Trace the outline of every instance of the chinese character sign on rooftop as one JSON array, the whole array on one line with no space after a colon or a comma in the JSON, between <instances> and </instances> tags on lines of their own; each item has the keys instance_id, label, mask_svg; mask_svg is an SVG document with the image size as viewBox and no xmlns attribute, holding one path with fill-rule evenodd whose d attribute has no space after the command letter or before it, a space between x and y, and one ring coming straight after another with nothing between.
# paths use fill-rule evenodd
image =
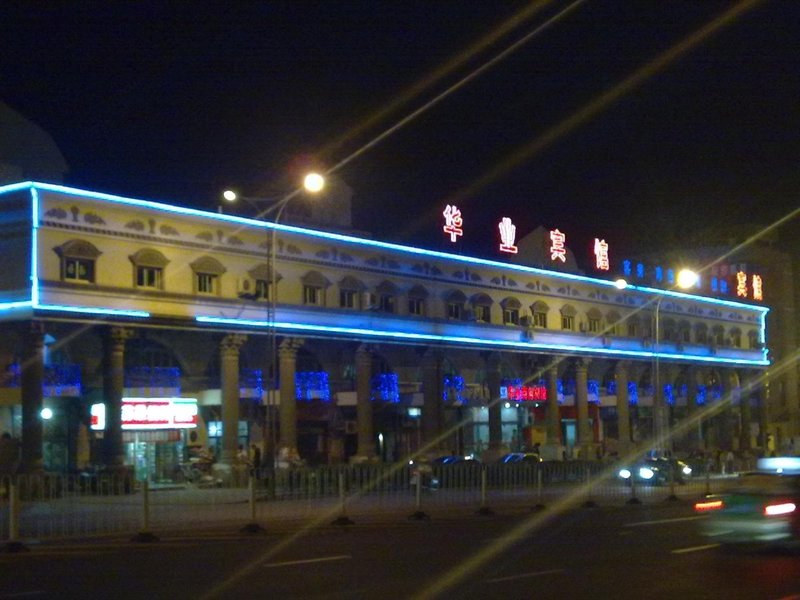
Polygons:
<instances>
[{"instance_id":1,"label":"chinese character sign on rooftop","mask_svg":"<svg viewBox=\"0 0 800 600\"><path fill-rule=\"evenodd\" d=\"M752 283L753 299L760 301L764 300L763 299L763 288L762 279L760 275L754 274L752 278Z\"/></svg>"},{"instance_id":2,"label":"chinese character sign on rooftop","mask_svg":"<svg viewBox=\"0 0 800 600\"><path fill-rule=\"evenodd\" d=\"M462 228L463 224L463 219L460 210L454 205L450 205L448 204L443 212L443 215L445 219L445 224L443 228L444 232L450 235L450 242L456 242L458 236L462 236L463 232Z\"/></svg>"},{"instance_id":3,"label":"chinese character sign on rooftop","mask_svg":"<svg viewBox=\"0 0 800 600\"><path fill-rule=\"evenodd\" d=\"M736 291L737 296L744 298L747 298L748 294L747 281L747 274L741 270L736 273L737 286Z\"/></svg>"},{"instance_id":4,"label":"chinese character sign on rooftop","mask_svg":"<svg viewBox=\"0 0 800 600\"><path fill-rule=\"evenodd\" d=\"M551 246L550 248L551 258L552 261L559 260L565 263L566 261L566 253L565 240L566 236L557 229L550 231Z\"/></svg>"},{"instance_id":5,"label":"chinese character sign on rooftop","mask_svg":"<svg viewBox=\"0 0 800 600\"><path fill-rule=\"evenodd\" d=\"M601 270L608 271L610 267L609 260L609 250L607 241L595 238L594 243L594 251L596 262L596 269Z\"/></svg>"},{"instance_id":6,"label":"chinese character sign on rooftop","mask_svg":"<svg viewBox=\"0 0 800 600\"><path fill-rule=\"evenodd\" d=\"M518 252L518 248L514 245L516 233L516 227L508 217L503 217L498 226L499 228L501 240L500 251L516 254Z\"/></svg>"}]
</instances>

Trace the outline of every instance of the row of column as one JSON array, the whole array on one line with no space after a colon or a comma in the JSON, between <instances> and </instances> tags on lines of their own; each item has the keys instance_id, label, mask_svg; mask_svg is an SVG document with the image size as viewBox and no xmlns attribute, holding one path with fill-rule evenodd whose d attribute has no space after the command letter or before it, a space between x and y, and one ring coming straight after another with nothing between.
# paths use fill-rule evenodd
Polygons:
<instances>
[{"instance_id":1,"label":"row of column","mask_svg":"<svg viewBox=\"0 0 800 600\"><path fill-rule=\"evenodd\" d=\"M21 381L22 403L22 460L27 470L42 469L42 426L41 422L44 332L40 323L33 323L25 349ZM105 336L104 391L106 406L106 430L104 438L104 460L109 468L122 468L125 460L122 439L121 408L124 384L124 361L125 343L133 334L133 330L111 326ZM248 336L238 334L225 335L220 344L221 383L223 432L221 462L231 464L236 461L239 412L239 353ZM430 348L423 357L423 394L422 433L426 448L432 453L443 449L446 436L442 436L443 416L443 354ZM302 344L301 340L285 338L279 348L280 400L280 449L291 454L297 454L297 430L295 376L298 351ZM372 354L370 347L362 344L355 351L356 378L358 457L368 461L375 457L371 398ZM588 410L588 359L575 359L577 435L581 456L590 457L594 441ZM500 386L501 382L501 357L494 352L486 357L486 382L492 399L489 405L489 451L502 451ZM560 458L561 428L557 386L559 361L553 361L547 368L546 446L543 450L548 458ZM626 454L632 446L628 391L628 361L619 361L615 368L620 455ZM717 412L722 422L720 446L731 447L733 410L731 402L723 402ZM685 429L691 447L699 446L698 407L689 401ZM749 402L739 402L742 424L749 424L751 416ZM750 436L746 425L741 432L740 448L750 448ZM697 392L696 377L690 371L688 395L691 399ZM726 383L727 394L735 388L735 371ZM743 392L749 395L753 386L747 385ZM762 414L762 432L766 417Z\"/></svg>"}]
</instances>

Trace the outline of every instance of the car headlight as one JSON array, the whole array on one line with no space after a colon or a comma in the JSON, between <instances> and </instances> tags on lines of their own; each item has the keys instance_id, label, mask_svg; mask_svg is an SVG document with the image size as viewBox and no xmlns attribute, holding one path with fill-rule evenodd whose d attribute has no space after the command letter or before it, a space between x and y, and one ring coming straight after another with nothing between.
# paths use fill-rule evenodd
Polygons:
<instances>
[{"instance_id":1,"label":"car headlight","mask_svg":"<svg viewBox=\"0 0 800 600\"><path fill-rule=\"evenodd\" d=\"M687 466L684 466L682 469L683 474L688 475L686 476L691 475L692 471L691 467Z\"/></svg>"},{"instance_id":2,"label":"car headlight","mask_svg":"<svg viewBox=\"0 0 800 600\"><path fill-rule=\"evenodd\" d=\"M631 471L626 468L622 468L624 469L620 469L618 473L619 477L623 478L624 479L629 479L631 476Z\"/></svg>"},{"instance_id":3,"label":"car headlight","mask_svg":"<svg viewBox=\"0 0 800 600\"><path fill-rule=\"evenodd\" d=\"M647 467L641 467L639 470L639 476L643 479L648 480L653 478L656 472L652 469Z\"/></svg>"}]
</instances>

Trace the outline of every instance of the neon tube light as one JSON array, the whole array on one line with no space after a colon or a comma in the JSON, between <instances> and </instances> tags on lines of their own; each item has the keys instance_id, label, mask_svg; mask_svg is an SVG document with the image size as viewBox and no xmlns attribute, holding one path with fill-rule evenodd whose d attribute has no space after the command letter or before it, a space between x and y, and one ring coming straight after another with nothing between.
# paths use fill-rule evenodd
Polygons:
<instances>
[{"instance_id":1,"label":"neon tube light","mask_svg":"<svg viewBox=\"0 0 800 600\"><path fill-rule=\"evenodd\" d=\"M277 322L271 325L280 330L335 334L343 334L375 338L379 337L426 342L449 342L470 345L543 350L572 352L653 359L656 355L690 361L729 364L767 366L769 361L677 354L657 354L652 351L644 351L597 348L564 344L552 344L506 340L495 340L463 336L455 336L432 334L331 326L300 323ZM217 317L201 316L196 318L196 322L212 324L259 327L269 327L270 323L264 321Z\"/></svg>"}]
</instances>

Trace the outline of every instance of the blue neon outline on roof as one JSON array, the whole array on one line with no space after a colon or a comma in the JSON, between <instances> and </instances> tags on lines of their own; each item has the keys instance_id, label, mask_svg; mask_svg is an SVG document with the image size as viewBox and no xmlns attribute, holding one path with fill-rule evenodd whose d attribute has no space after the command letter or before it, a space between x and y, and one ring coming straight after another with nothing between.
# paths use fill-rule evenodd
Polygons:
<instances>
[{"instance_id":1,"label":"blue neon outline on roof","mask_svg":"<svg viewBox=\"0 0 800 600\"><path fill-rule=\"evenodd\" d=\"M35 310L41 310L63 312L72 312L84 314L96 314L105 315L124 316L142 318L146 318L150 317L150 313L144 311L121 309L98 308L92 307L83 307L64 305L37 304L32 306Z\"/></svg>"},{"instance_id":2,"label":"blue neon outline on roof","mask_svg":"<svg viewBox=\"0 0 800 600\"><path fill-rule=\"evenodd\" d=\"M458 255L398 244L365 239L347 235L313 230L299 227L248 218L174 206L165 203L135 199L52 184L33 182L26 182L0 187L0 195L6 193L27 187L37 188L58 193L80 196L176 213L282 231L348 243L378 247L384 249L491 267L612 287L616 287L616 282L586 276L560 272L475 257ZM694 295L685 293L633 285L629 285L625 288L651 294L670 296L739 308L767 312L768 307Z\"/></svg>"},{"instance_id":3,"label":"blue neon outline on roof","mask_svg":"<svg viewBox=\"0 0 800 600\"><path fill-rule=\"evenodd\" d=\"M657 356L692 361L731 364L768 366L768 361L701 356L681 354L655 353L651 351L619 350L604 348L596 348L563 344L549 344L504 340L495 340L462 336L453 336L368 329L283 322L275 322L272 326L277 329L293 331L302 331L326 333L340 333L374 337L380 337L424 341L442 341L484 346L494 346L525 349L535 349L585 353L646 358L651 359ZM195 318L196 322L227 325L267 327L271 325L268 321L241 319L222 317L199 316Z\"/></svg>"},{"instance_id":4,"label":"blue neon outline on roof","mask_svg":"<svg viewBox=\"0 0 800 600\"><path fill-rule=\"evenodd\" d=\"M16 301L4 302L0 303L0 312L3 312L17 308L32 307L32 300L24 300L22 301Z\"/></svg>"},{"instance_id":5,"label":"blue neon outline on roof","mask_svg":"<svg viewBox=\"0 0 800 600\"><path fill-rule=\"evenodd\" d=\"M32 224L31 237L31 298L33 306L39 305L38 256L38 240L39 218L39 198L38 191L33 185L30 189L31 195Z\"/></svg>"}]
</instances>

